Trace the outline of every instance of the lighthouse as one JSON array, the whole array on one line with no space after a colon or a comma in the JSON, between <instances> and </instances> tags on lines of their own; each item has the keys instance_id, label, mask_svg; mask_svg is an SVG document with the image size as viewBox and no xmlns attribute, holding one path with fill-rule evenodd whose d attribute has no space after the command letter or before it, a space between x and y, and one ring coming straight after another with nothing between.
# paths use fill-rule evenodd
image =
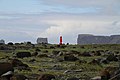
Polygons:
<instances>
[{"instance_id":1,"label":"lighthouse","mask_svg":"<svg viewBox=\"0 0 120 80\"><path fill-rule=\"evenodd\" d=\"M60 43L58 44L62 45L62 36L60 36Z\"/></svg>"}]
</instances>

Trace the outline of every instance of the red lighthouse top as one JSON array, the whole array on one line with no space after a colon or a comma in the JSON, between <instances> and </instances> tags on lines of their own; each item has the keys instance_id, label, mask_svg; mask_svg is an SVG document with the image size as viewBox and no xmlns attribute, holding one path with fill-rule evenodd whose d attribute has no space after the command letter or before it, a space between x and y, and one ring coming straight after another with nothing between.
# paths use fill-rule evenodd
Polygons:
<instances>
[{"instance_id":1,"label":"red lighthouse top","mask_svg":"<svg viewBox=\"0 0 120 80\"><path fill-rule=\"evenodd\" d=\"M62 36L60 36L60 45L62 45Z\"/></svg>"}]
</instances>

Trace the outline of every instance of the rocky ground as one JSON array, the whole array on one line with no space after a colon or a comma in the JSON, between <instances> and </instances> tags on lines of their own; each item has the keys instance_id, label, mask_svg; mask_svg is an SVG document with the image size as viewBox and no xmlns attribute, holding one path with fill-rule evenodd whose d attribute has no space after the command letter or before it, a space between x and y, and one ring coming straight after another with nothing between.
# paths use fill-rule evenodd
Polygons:
<instances>
[{"instance_id":1,"label":"rocky ground","mask_svg":"<svg viewBox=\"0 0 120 80\"><path fill-rule=\"evenodd\" d=\"M17 44L12 44L0 45L0 80L53 80L51 79L56 80L119 80L119 77L116 75L119 75L119 61L120 49L120 45L115 44L103 45L68 45L70 44L65 45L61 45L41 44L36 44L26 43L28 44L20 43L15 43Z\"/></svg>"}]
</instances>

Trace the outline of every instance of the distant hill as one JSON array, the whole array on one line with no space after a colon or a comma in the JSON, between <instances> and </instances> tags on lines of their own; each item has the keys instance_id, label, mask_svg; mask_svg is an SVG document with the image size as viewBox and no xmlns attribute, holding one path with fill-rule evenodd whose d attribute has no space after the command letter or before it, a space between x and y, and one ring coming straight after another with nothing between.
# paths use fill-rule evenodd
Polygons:
<instances>
[{"instance_id":1,"label":"distant hill","mask_svg":"<svg viewBox=\"0 0 120 80\"><path fill-rule=\"evenodd\" d=\"M106 36L97 36L89 34L79 34L77 40L77 44L120 44L120 35L116 35Z\"/></svg>"}]
</instances>

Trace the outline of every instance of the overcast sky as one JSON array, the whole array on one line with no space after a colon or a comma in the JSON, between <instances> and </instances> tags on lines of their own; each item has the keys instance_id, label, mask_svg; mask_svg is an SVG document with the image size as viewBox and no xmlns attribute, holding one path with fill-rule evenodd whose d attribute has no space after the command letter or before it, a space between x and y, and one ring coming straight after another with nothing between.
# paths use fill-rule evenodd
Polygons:
<instances>
[{"instance_id":1,"label":"overcast sky","mask_svg":"<svg viewBox=\"0 0 120 80\"><path fill-rule=\"evenodd\" d=\"M40 37L47 37L50 43L59 43L59 36L62 35L64 43L68 43L66 42L72 43L76 43L76 41L78 34L85 34L104 35L109 35L120 34L120 0L0 0L0 39L3 39L7 41L5 42L11 42L9 41L15 42L19 42L30 41L34 43L35 43L37 38Z\"/></svg>"}]
</instances>

